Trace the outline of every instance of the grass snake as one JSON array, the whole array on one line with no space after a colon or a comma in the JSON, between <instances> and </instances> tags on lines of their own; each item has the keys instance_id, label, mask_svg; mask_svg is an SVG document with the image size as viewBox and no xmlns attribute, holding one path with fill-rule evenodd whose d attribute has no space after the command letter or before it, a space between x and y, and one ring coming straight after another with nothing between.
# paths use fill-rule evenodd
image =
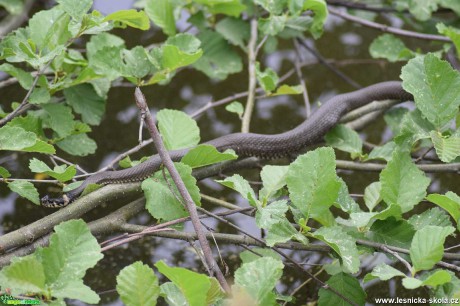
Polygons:
<instances>
[{"instance_id":1,"label":"grass snake","mask_svg":"<svg viewBox=\"0 0 460 306\"><path fill-rule=\"evenodd\" d=\"M403 90L401 82L395 81L389 81L376 84L348 93L338 95L330 99L315 111L312 116L295 128L284 133L269 135L250 133L235 133L216 138L205 143L215 146L220 152L231 148L241 157L247 157L254 156L266 159L282 157L297 152L306 147L320 142L325 134L338 123L341 117L348 112L371 102L390 99L403 101L412 100L412 95ZM118 184L141 181L147 178L160 168L162 162L158 154L151 157L146 161L131 168L120 170L97 173L89 177L77 188L64 194L59 198L42 197L41 204L46 207L64 207L79 197L88 184ZM191 149L169 151L172 161L178 161Z\"/></svg>"}]
</instances>

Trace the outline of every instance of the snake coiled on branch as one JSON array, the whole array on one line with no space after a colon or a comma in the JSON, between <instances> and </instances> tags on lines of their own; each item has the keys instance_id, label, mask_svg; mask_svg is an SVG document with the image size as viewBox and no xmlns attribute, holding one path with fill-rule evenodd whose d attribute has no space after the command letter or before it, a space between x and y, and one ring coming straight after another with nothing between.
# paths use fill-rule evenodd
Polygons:
<instances>
[{"instance_id":1,"label":"snake coiled on branch","mask_svg":"<svg viewBox=\"0 0 460 306\"><path fill-rule=\"evenodd\" d=\"M352 110L365 105L373 101L387 100L389 99L403 101L412 100L412 95L403 90L401 82L395 81L389 81L375 84L352 92L338 95L330 99L325 103L305 121L295 128L284 133L269 135L250 133L235 133L216 138L205 143L214 146L221 152L231 148L241 157L249 157L253 156L265 159L277 158L298 152L304 148L318 143L322 140L324 135L337 124L342 116ZM95 174L89 177L77 188L64 194L58 198L43 197L41 201L42 205L48 207L63 207L76 200L89 184L118 184L141 181L147 178L160 168L162 161L158 155L154 155L144 162L131 168L114 171L108 171ZM191 149L169 151L172 161L178 161Z\"/></svg>"}]
</instances>

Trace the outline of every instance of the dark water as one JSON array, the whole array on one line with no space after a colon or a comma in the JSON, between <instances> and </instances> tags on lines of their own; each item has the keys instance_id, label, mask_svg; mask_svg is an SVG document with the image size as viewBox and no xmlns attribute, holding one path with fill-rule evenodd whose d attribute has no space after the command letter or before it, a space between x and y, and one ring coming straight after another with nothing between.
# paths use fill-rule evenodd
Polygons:
<instances>
[{"instance_id":1,"label":"dark water","mask_svg":"<svg viewBox=\"0 0 460 306\"><path fill-rule=\"evenodd\" d=\"M138 259L150 265L159 260L165 260L171 265L180 266L203 272L201 263L188 243L164 239L146 238L109 251L98 265L87 273L85 283L98 292L114 289L116 276L122 268ZM94 128L90 136L99 144L95 155L79 158L64 155L59 155L78 164L88 171L94 171L106 165L112 158L137 144L138 124L138 113L134 104L132 87L114 87L110 90L107 105L107 112L100 126ZM165 86L153 86L143 89L153 111L165 108L179 109L191 113L207 103L247 90L247 71L231 76L224 82L212 81L199 72L190 69L182 71L175 76L171 83ZM336 18L330 17L326 32L319 41L308 40L326 59L369 59L368 46L380 32L355 26ZM302 96L283 96L258 101L251 127L254 132L270 134L289 130L305 119ZM0 210L3 232L8 232L37 220L50 212L12 194L3 183L0 187ZM336 94L353 90L351 86L322 65L314 65L302 69L311 101L324 101ZM235 114L229 113L222 106L208 111L198 118L202 140L212 139L218 136L240 131L240 123ZM402 64L377 63L345 66L340 68L345 74L363 86L386 80L398 79ZM372 282L364 286L369 297L395 297L428 296L424 290L409 292L402 290L399 280L382 283ZM280 42L281 51L260 59L273 68L281 75L292 68L295 55L290 42ZM147 45L165 40L163 34L156 29L147 33L129 29L115 32L124 38L129 49L138 44ZM347 182L351 193L361 193L369 183L378 180L378 173L340 171L339 175ZM17 178L32 178L27 166L29 155L13 155L3 152L0 156L2 162ZM307 279L302 273L286 265L284 278L278 288L280 293L288 294ZM443 193L448 190L460 193L457 176L450 175L431 176L432 184L429 191ZM241 205L247 205L241 198L207 180L199 185L203 193L225 198L229 201ZM327 255L307 252L286 252L299 261L312 265L311 272L316 273L320 267L313 265L332 261ZM377 144L389 137L383 120L379 120L362 132L362 136L369 141ZM244 250L237 246L218 244L227 264L233 272L240 264L238 253ZM317 298L318 284L312 281L295 296L299 300L294 304L301 305ZM229 219L256 236L260 234L252 219L243 216ZM25 93L17 86L1 88L2 96L20 101ZM370 271L372 267L384 260L383 255L365 260L360 276ZM104 13L111 13L116 2L100 0L94 5ZM104 305L121 305L116 293L101 294ZM223 232L234 233L234 230L212 220L206 220L206 224ZM102 217L112 208L106 207L97 209L88 216L87 221ZM422 41L406 40L407 45L427 49L433 47ZM145 225L153 220L143 213L132 222ZM131 157L137 158L154 153L150 146ZM294 85L299 83L295 74L284 83ZM312 55L302 49L303 60L314 59ZM47 186L36 184L41 194L45 193ZM325 280L329 277L324 272L318 276ZM427 204L423 203L419 205L424 211ZM117 207L123 203L110 203ZM389 20L396 25L398 20ZM192 230L187 223L186 230ZM127 0L123 5L129 5ZM47 161L43 155L42 160Z\"/></svg>"}]
</instances>

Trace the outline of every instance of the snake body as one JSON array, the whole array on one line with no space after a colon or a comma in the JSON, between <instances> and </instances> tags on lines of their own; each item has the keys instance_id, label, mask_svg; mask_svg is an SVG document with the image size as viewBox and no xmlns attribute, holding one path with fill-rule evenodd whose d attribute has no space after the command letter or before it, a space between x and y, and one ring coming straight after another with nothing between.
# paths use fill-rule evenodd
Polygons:
<instances>
[{"instance_id":1,"label":"snake body","mask_svg":"<svg viewBox=\"0 0 460 306\"><path fill-rule=\"evenodd\" d=\"M390 99L404 101L412 99L412 95L403 90L401 82L395 81L389 81L375 84L352 92L338 95L330 99L306 120L294 129L279 134L269 135L250 133L236 133L223 136L207 142L206 144L213 145L220 151L232 149L241 157L255 156L266 159L282 157L297 152L306 147L318 143L329 130L334 127L345 113L374 101ZM58 198L43 197L41 201L43 206L50 207L63 207L75 200L89 184L118 184L145 180L161 167L162 161L158 155L154 155L146 161L131 168L115 171L108 171L95 174L89 177L77 188ZM190 150L188 149L169 151L172 161L178 161Z\"/></svg>"}]
</instances>

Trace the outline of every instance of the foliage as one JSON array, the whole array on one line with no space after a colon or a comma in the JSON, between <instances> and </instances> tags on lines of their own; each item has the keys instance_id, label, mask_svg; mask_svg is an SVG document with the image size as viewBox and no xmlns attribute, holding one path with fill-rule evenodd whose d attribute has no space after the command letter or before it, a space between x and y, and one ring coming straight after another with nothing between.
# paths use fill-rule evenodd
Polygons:
<instances>
[{"instance_id":1,"label":"foliage","mask_svg":"<svg viewBox=\"0 0 460 306\"><path fill-rule=\"evenodd\" d=\"M460 73L441 58L451 45L432 44L432 52L426 53L392 34L384 34L377 37L368 48L371 57L404 64L400 76L404 89L413 95L415 108L398 107L386 112L384 120L392 134L391 138L369 150L359 133L344 124L336 125L324 138L326 145L300 155L288 165L264 165L260 171L261 185L257 189L240 173L214 181L237 194L254 209L256 226L264 233L265 248L256 248L240 254L242 263L233 275L232 296L225 294L215 278L180 267L171 267L161 260L154 264L156 271L169 280L161 283L155 271L146 264L136 262L124 268L117 277L117 292L125 305L157 305L159 298L173 305L276 305L281 301L293 301L293 296L284 296L278 291L285 264L270 248L288 242L299 248L326 246L334 262L330 265L321 265L325 272L321 276L328 286L322 286L317 297L319 305L365 304L367 296L361 282L394 280L408 291L423 287L437 297L459 297L460 280L442 261L450 238L460 230L460 197L453 191L433 192L438 182L421 170L417 156L423 161L424 152L432 149L439 164L452 164L460 161ZM0 70L15 79L23 89L25 101L9 101L0 110L0 116L5 122L0 128L0 150L24 154L30 170L38 178L50 177L61 184L69 182L77 175L77 166L64 163L50 167L43 155L89 156L97 150L97 144L89 135L104 119L109 91L116 83L127 82L134 86L171 86L174 78L184 69L191 69L218 83L246 69L252 32L257 31L256 47L260 58L278 50L278 44L289 44L291 40L308 38L321 39L328 14L326 0L193 0L139 0L140 9L121 10L105 16L92 8L92 0L59 0L54 7L34 13L27 25L8 34L0 41ZM14 259L0 273L0 286L15 295L33 297L52 305L64 305L64 299L77 299L86 303L98 304L100 297L83 283L84 274L102 258L101 248L82 220L73 220L56 225L48 247L39 248L32 254ZM201 195L193 170L239 158L231 149L221 152L209 144L201 144L199 125L188 115L178 110L162 109L156 115L161 136L168 150L187 150L185 156L174 164L196 205L201 206ZM189 216L166 169L161 169L142 182L147 211L157 222L170 221ZM413 26L420 31L436 32L450 39L455 48L460 48L460 28L436 15L436 24L430 20L439 8L446 8L460 16L460 5L454 0L405 1L391 0L394 10L408 10ZM345 176L337 170L339 163L337 156L346 157L365 166L371 160L378 160L383 169L361 192L363 200L355 200L349 193ZM254 70L254 79L264 97L302 94L303 86L284 84L276 68L266 65L269 61L248 62ZM128 48L131 43L116 35L128 27L141 31L149 31L151 23L165 35L164 41L150 46L138 45ZM40 196L32 181L10 179L15 170L0 166L0 175L11 191L38 205ZM377 251L387 254L387 260L366 273L361 272L364 258L370 258ZM241 118L245 111L243 105L232 98L225 109ZM0 0L0 4L11 14L18 14L23 7L15 1ZM122 168L137 166L148 158L133 160L128 156L119 162ZM257 22L257 29L251 29L251 18ZM183 22L194 31L182 30ZM398 260L405 265L394 265Z\"/></svg>"},{"instance_id":2,"label":"foliage","mask_svg":"<svg viewBox=\"0 0 460 306\"><path fill-rule=\"evenodd\" d=\"M55 227L55 232L50 238L50 243L48 247L37 249L34 254L14 259L10 265L2 269L0 273L0 283L3 288L8 288L15 297L25 293L38 298L43 296L45 301L50 301L54 298L53 304L64 305L64 298L78 299L86 303L95 304L99 302L99 296L83 283L82 279L87 269L93 267L103 256L96 240L91 234L87 226L83 220L72 220L60 224Z\"/></svg>"}]
</instances>

